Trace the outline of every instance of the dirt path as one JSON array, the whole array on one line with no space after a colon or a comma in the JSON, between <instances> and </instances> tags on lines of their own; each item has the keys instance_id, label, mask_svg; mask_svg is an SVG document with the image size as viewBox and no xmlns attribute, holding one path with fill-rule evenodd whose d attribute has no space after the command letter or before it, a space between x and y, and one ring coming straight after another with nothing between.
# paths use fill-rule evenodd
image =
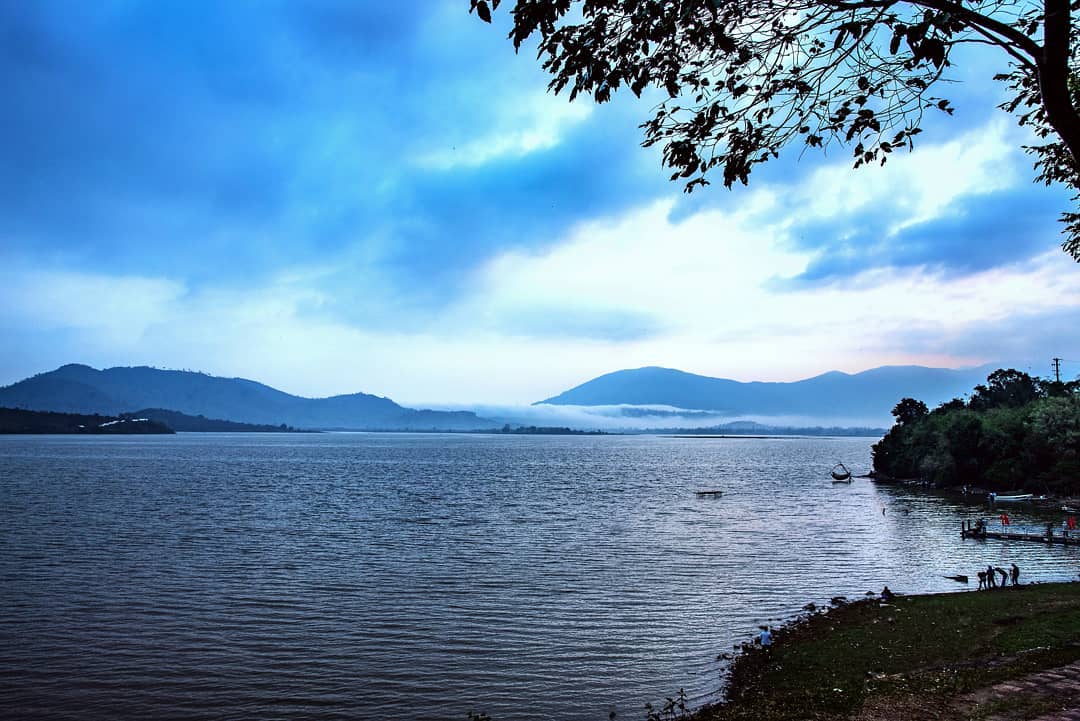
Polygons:
<instances>
[{"instance_id":1,"label":"dirt path","mask_svg":"<svg viewBox=\"0 0 1080 721\"><path fill-rule=\"evenodd\" d=\"M1075 663L1004 682L967 694L955 700L953 707L959 717L980 719L986 721L1080 721L1080 661Z\"/></svg>"}]
</instances>

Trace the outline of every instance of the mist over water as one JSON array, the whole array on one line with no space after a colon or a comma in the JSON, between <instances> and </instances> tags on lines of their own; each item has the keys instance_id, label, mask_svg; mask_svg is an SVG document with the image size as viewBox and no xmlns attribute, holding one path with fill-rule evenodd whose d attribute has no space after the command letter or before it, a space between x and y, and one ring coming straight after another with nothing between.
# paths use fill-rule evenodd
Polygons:
<instances>
[{"instance_id":1,"label":"mist over water","mask_svg":"<svg viewBox=\"0 0 1080 721\"><path fill-rule=\"evenodd\" d=\"M959 539L961 519L991 513L986 507L856 480L851 486L830 484L827 471L839 460L864 473L873 438L686 439L644 436L583 437L357 434L287 435L182 435L167 437L0 437L0 716L11 718L365 719L370 718L463 719L471 708L500 720L644 718L643 706L683 688L698 703L713 699L721 684L719 655L751 636L759 622L792 618L805 604L889 587L900 593L961 590L947 575L1018 562L1024 581L1072 579L1080 566L1080 549ZM1013 524L1034 526L1052 518L1017 507ZM698 498L700 488L722 488L722 498Z\"/></svg>"}]
</instances>

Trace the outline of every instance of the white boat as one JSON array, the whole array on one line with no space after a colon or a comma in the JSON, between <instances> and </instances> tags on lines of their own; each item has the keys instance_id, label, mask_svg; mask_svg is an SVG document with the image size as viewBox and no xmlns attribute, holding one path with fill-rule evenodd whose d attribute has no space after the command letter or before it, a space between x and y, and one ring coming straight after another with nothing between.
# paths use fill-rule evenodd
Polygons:
<instances>
[{"instance_id":1,"label":"white boat","mask_svg":"<svg viewBox=\"0 0 1080 721\"><path fill-rule=\"evenodd\" d=\"M1000 502L1014 502L1030 500L1035 498L1034 494L1024 494L1002 495L991 493L987 496L991 503Z\"/></svg>"}]
</instances>

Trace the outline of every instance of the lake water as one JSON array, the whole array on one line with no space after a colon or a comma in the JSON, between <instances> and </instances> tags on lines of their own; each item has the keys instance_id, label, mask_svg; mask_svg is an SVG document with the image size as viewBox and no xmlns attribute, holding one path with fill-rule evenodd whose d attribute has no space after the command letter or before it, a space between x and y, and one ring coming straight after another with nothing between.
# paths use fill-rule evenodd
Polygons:
<instances>
[{"instance_id":1,"label":"lake water","mask_svg":"<svg viewBox=\"0 0 1080 721\"><path fill-rule=\"evenodd\" d=\"M959 539L960 519L992 512L981 506L857 480L851 485L832 485L827 472L839 460L858 472L868 470L871 439L689 439L641 436L579 437L359 434L285 435L183 434L165 437L0 437L0 716L5 718L212 719L465 719L468 710L485 711L497 721L644 719L643 705L684 688L696 704L714 698L722 682L719 655L751 637L759 623L795 616L805 604L890 587L899 593L962 590L944 576L1017 562L1024 581L1073 579L1080 565L1079 549ZM1021 508L1013 512L1015 524L1042 524L1045 517ZM723 488L722 498L698 498L700 488Z\"/></svg>"}]
</instances>

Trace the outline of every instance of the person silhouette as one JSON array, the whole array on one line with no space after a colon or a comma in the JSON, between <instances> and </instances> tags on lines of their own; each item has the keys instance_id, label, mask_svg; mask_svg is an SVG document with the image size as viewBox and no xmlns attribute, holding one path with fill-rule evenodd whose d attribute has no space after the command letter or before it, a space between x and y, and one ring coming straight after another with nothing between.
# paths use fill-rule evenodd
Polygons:
<instances>
[{"instance_id":1,"label":"person silhouette","mask_svg":"<svg viewBox=\"0 0 1080 721\"><path fill-rule=\"evenodd\" d=\"M1013 586L1017 586L1020 573L1019 567L1014 563L1011 566L1010 571L1011 581Z\"/></svg>"}]
</instances>

